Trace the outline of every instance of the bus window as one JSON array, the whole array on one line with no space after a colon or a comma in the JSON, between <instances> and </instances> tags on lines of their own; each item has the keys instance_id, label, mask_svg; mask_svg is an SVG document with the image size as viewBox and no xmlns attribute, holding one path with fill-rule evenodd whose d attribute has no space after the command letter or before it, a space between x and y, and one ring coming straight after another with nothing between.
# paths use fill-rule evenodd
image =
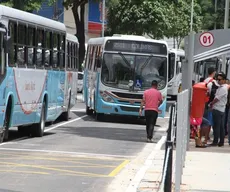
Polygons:
<instances>
[{"instance_id":1,"label":"bus window","mask_svg":"<svg viewBox=\"0 0 230 192\"><path fill-rule=\"evenodd\" d=\"M11 66L15 66L15 64L17 61L17 23L15 22L10 22L9 29L10 27L10 35L12 39L12 48L10 49L10 53L8 54L9 56L9 65Z\"/></svg>"},{"instance_id":2,"label":"bus window","mask_svg":"<svg viewBox=\"0 0 230 192\"><path fill-rule=\"evenodd\" d=\"M35 31L36 31L34 27L28 27L28 34L27 39L28 37L27 41L28 40L27 44L28 48L28 54L27 56L28 66L34 66L35 58L35 52L36 48L35 43Z\"/></svg>"},{"instance_id":3,"label":"bus window","mask_svg":"<svg viewBox=\"0 0 230 192\"><path fill-rule=\"evenodd\" d=\"M26 35L25 35L27 31L26 28L27 27L23 24L19 24L18 27L18 44L17 55L17 59L18 65L24 65L26 61Z\"/></svg>"},{"instance_id":4,"label":"bus window","mask_svg":"<svg viewBox=\"0 0 230 192\"><path fill-rule=\"evenodd\" d=\"M58 34L54 32L53 35L53 41L52 39L53 47L53 67L56 68L58 67L58 39L59 41L58 37L59 35Z\"/></svg>"},{"instance_id":5,"label":"bus window","mask_svg":"<svg viewBox=\"0 0 230 192\"><path fill-rule=\"evenodd\" d=\"M45 49L46 47L45 52L45 67L50 67L52 63L52 57L51 59L52 51L51 49L52 45L52 41L51 43L52 39L51 41L52 37L52 32L46 31L45 32Z\"/></svg>"},{"instance_id":6,"label":"bus window","mask_svg":"<svg viewBox=\"0 0 230 192\"><path fill-rule=\"evenodd\" d=\"M37 67L42 67L44 65L45 59L45 43L44 34L44 30L40 29L37 29L37 47L38 45L37 52L37 62L36 60Z\"/></svg>"},{"instance_id":7,"label":"bus window","mask_svg":"<svg viewBox=\"0 0 230 192\"><path fill-rule=\"evenodd\" d=\"M176 63L175 58L175 53L170 53L169 56L169 61L168 76L168 81L169 81L173 78L175 74L174 75L175 71L175 61Z\"/></svg>"}]
</instances>

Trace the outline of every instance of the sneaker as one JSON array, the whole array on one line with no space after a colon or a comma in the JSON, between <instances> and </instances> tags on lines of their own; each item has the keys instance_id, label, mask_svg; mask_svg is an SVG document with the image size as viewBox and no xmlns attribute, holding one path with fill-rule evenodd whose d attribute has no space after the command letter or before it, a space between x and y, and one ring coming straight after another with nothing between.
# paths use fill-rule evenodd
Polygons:
<instances>
[{"instance_id":1,"label":"sneaker","mask_svg":"<svg viewBox=\"0 0 230 192\"><path fill-rule=\"evenodd\" d=\"M147 142L150 143L151 141L151 139L147 138Z\"/></svg>"},{"instance_id":2,"label":"sneaker","mask_svg":"<svg viewBox=\"0 0 230 192\"><path fill-rule=\"evenodd\" d=\"M218 143L218 147L223 147L225 145L222 143Z\"/></svg>"}]
</instances>

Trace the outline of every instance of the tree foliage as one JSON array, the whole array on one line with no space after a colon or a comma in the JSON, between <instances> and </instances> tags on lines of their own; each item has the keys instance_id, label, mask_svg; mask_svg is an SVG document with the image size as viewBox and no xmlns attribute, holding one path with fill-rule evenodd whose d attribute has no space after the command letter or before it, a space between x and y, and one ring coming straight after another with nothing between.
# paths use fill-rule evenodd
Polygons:
<instances>
[{"instance_id":1,"label":"tree foliage","mask_svg":"<svg viewBox=\"0 0 230 192\"><path fill-rule=\"evenodd\" d=\"M113 5L109 7L108 14L108 30L110 34L117 33L135 34L137 35L148 34L155 38L159 38L163 37L165 29L167 29L169 25L168 15L170 8L168 2L163 0L145 1L147 0L141 1L123 0L119 0L119 3Z\"/></svg>"},{"instance_id":2,"label":"tree foliage","mask_svg":"<svg viewBox=\"0 0 230 192\"><path fill-rule=\"evenodd\" d=\"M35 10L39 10L41 8L41 4L44 2L46 2L46 0L3 0L1 4L11 7L25 11L31 12Z\"/></svg>"},{"instance_id":3,"label":"tree foliage","mask_svg":"<svg viewBox=\"0 0 230 192\"><path fill-rule=\"evenodd\" d=\"M171 13L169 17L170 26L164 33L165 36L174 38L177 42L177 45L180 46L181 40L189 33L191 24L191 5L190 1L186 0L180 0L182 1L178 1L175 3L173 2L170 7L171 8L170 13ZM193 25L193 30L197 32L201 29L202 25L201 7L200 6L195 0L194 2L194 6Z\"/></svg>"}]
</instances>

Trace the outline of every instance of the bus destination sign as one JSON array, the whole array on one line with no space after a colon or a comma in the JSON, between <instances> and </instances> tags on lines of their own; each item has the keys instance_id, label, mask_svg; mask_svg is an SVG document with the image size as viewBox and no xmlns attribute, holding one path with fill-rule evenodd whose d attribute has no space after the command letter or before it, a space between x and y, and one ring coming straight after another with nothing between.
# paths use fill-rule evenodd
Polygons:
<instances>
[{"instance_id":1,"label":"bus destination sign","mask_svg":"<svg viewBox=\"0 0 230 192\"><path fill-rule=\"evenodd\" d=\"M105 51L110 51L127 52L131 52L147 54L158 54L167 55L167 48L165 44L160 43L146 42L140 41L122 40L108 40L106 43L105 47Z\"/></svg>"}]
</instances>

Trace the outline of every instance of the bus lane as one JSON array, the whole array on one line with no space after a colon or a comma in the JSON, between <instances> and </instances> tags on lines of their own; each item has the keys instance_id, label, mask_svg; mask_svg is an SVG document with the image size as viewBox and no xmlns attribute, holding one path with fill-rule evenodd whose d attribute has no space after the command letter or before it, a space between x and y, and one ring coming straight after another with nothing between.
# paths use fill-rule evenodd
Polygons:
<instances>
[{"instance_id":1,"label":"bus lane","mask_svg":"<svg viewBox=\"0 0 230 192\"><path fill-rule=\"evenodd\" d=\"M145 137L145 132L143 124L128 118L123 119L119 117L114 120L105 120L105 122L99 122L95 121L93 116L86 116L84 110L76 108L72 110L71 119L67 122L63 122L47 127L45 135L41 138L29 138L13 140L0 145L0 174L1 178L0 183L0 191L9 190L17 192L46 191L54 192L73 191L87 191L91 192L96 191L106 191L107 187L115 178L119 177L120 173L130 167L132 162L146 146ZM156 142L161 138L163 132L158 132L154 137ZM145 155L147 156L150 150L154 147L155 143L148 144L148 150ZM127 177L128 181L132 178ZM140 163L143 161L143 156Z\"/></svg>"}]
</instances>

